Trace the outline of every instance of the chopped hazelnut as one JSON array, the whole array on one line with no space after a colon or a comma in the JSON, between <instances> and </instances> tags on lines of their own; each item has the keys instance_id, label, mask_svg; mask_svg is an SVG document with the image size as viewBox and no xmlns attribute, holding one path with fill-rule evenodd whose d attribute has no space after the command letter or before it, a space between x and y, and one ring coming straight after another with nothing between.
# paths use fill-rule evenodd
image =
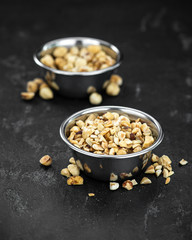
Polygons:
<instances>
[{"instance_id":1,"label":"chopped hazelnut","mask_svg":"<svg viewBox=\"0 0 192 240\"><path fill-rule=\"evenodd\" d=\"M52 158L48 155L43 156L40 160L40 163L45 166L50 166L52 163Z\"/></svg>"}]
</instances>

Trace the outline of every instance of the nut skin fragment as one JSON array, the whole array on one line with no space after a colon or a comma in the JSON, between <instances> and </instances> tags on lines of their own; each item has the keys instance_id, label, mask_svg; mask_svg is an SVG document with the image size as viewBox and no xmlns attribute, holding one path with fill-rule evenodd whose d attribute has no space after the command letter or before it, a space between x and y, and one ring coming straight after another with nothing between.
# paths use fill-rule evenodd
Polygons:
<instances>
[{"instance_id":1,"label":"nut skin fragment","mask_svg":"<svg viewBox=\"0 0 192 240\"><path fill-rule=\"evenodd\" d=\"M54 95L52 90L48 87L42 87L44 88L40 88L39 94L41 98L43 98L45 100L49 100L54 98Z\"/></svg>"},{"instance_id":2,"label":"nut skin fragment","mask_svg":"<svg viewBox=\"0 0 192 240\"><path fill-rule=\"evenodd\" d=\"M110 82L106 88L106 93L111 96L115 96L119 95L120 91L120 87L115 83L112 82L111 84Z\"/></svg>"},{"instance_id":3,"label":"nut skin fragment","mask_svg":"<svg viewBox=\"0 0 192 240\"><path fill-rule=\"evenodd\" d=\"M128 190L132 190L133 189L133 185L132 181L128 180L127 180L123 182L122 187Z\"/></svg>"},{"instance_id":4,"label":"nut skin fragment","mask_svg":"<svg viewBox=\"0 0 192 240\"><path fill-rule=\"evenodd\" d=\"M150 179L146 177L143 177L140 183L141 184L151 184L152 183Z\"/></svg>"},{"instance_id":5,"label":"nut skin fragment","mask_svg":"<svg viewBox=\"0 0 192 240\"><path fill-rule=\"evenodd\" d=\"M118 189L119 187L119 183L117 182L110 182L110 187L109 185L110 190L112 190L113 191Z\"/></svg>"},{"instance_id":6,"label":"nut skin fragment","mask_svg":"<svg viewBox=\"0 0 192 240\"><path fill-rule=\"evenodd\" d=\"M91 170L89 166L85 163L84 164L84 169L87 173L91 173Z\"/></svg>"},{"instance_id":7,"label":"nut skin fragment","mask_svg":"<svg viewBox=\"0 0 192 240\"><path fill-rule=\"evenodd\" d=\"M40 160L40 163L45 166L50 166L52 163L52 158L48 155L43 156Z\"/></svg>"},{"instance_id":8,"label":"nut skin fragment","mask_svg":"<svg viewBox=\"0 0 192 240\"><path fill-rule=\"evenodd\" d=\"M183 159L178 163L181 163L179 164L183 166L189 163L187 162L189 161L187 161Z\"/></svg>"},{"instance_id":9,"label":"nut skin fragment","mask_svg":"<svg viewBox=\"0 0 192 240\"><path fill-rule=\"evenodd\" d=\"M98 92L93 92L89 97L89 99L90 103L94 105L98 105L101 104L102 100L102 98L101 94L97 93Z\"/></svg>"},{"instance_id":10,"label":"nut skin fragment","mask_svg":"<svg viewBox=\"0 0 192 240\"><path fill-rule=\"evenodd\" d=\"M62 175L68 178L68 177L72 176L71 175L68 169L68 168L65 168L61 170L61 175Z\"/></svg>"},{"instance_id":11,"label":"nut skin fragment","mask_svg":"<svg viewBox=\"0 0 192 240\"><path fill-rule=\"evenodd\" d=\"M67 167L70 173L74 176L79 176L80 172L78 166L74 164L69 164Z\"/></svg>"},{"instance_id":12,"label":"nut skin fragment","mask_svg":"<svg viewBox=\"0 0 192 240\"><path fill-rule=\"evenodd\" d=\"M80 176L72 176L67 179L67 184L70 185L83 185L84 179Z\"/></svg>"},{"instance_id":13,"label":"nut skin fragment","mask_svg":"<svg viewBox=\"0 0 192 240\"><path fill-rule=\"evenodd\" d=\"M34 98L35 94L34 92L21 92L21 98L24 100L32 100Z\"/></svg>"},{"instance_id":14,"label":"nut skin fragment","mask_svg":"<svg viewBox=\"0 0 192 240\"><path fill-rule=\"evenodd\" d=\"M169 183L171 179L169 176L167 179L166 177L165 183L166 185L169 184Z\"/></svg>"},{"instance_id":15,"label":"nut skin fragment","mask_svg":"<svg viewBox=\"0 0 192 240\"><path fill-rule=\"evenodd\" d=\"M151 165L146 169L145 173L148 174L154 174L155 172L154 166L152 165Z\"/></svg>"}]
</instances>

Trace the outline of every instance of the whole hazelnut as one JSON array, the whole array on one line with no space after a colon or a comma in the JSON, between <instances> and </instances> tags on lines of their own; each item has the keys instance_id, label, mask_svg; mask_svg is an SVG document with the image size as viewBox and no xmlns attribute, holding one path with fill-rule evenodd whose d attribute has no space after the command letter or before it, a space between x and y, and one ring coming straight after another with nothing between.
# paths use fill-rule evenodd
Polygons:
<instances>
[{"instance_id":1,"label":"whole hazelnut","mask_svg":"<svg viewBox=\"0 0 192 240\"><path fill-rule=\"evenodd\" d=\"M120 92L120 88L117 84L112 82L112 83L109 84L106 89L106 93L111 96L117 96Z\"/></svg>"},{"instance_id":2,"label":"whole hazelnut","mask_svg":"<svg viewBox=\"0 0 192 240\"><path fill-rule=\"evenodd\" d=\"M99 105L102 101L102 97L101 94L100 94L96 92L92 93L89 97L89 100L91 104L95 105Z\"/></svg>"}]
</instances>

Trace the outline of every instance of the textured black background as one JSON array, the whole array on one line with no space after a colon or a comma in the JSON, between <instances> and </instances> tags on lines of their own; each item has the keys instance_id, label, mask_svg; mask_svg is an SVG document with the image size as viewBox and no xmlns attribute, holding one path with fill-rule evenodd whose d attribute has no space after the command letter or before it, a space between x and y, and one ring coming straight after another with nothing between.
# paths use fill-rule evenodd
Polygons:
<instances>
[{"instance_id":1,"label":"textured black background","mask_svg":"<svg viewBox=\"0 0 192 240\"><path fill-rule=\"evenodd\" d=\"M190 5L182 1L86 1L71 0L67 1L13 1L1 1L0 6L0 117L0 185L0 240L63 239L168 239L192 239L192 207L191 182L192 105L192 22ZM164 140L155 152L160 155L167 154L173 161L173 167L175 172L169 185L165 186L163 178L151 177L153 184L146 186L137 186L131 192L121 188L115 192L109 192L108 183L99 182L85 177L85 185L78 187L67 187L66 180L60 174L60 170L67 165L68 159L72 154L59 137L59 127L62 121L71 114L77 111L90 106L88 99L69 99L56 95L53 101L44 101L37 96L32 102L25 102L20 99L20 92L25 89L26 82L40 75L39 70L33 61L32 56L35 50L43 43L53 39L71 36L86 36L100 38L117 45L124 52L124 61L118 72L123 76L124 84L118 97L111 97L104 95L103 105L119 105L137 108L154 116L162 125L165 135ZM39 165L39 158L45 154L49 154L54 158L52 167L45 169ZM182 168L178 164L182 157L190 163ZM96 194L94 198L88 198L89 191Z\"/></svg>"}]
</instances>

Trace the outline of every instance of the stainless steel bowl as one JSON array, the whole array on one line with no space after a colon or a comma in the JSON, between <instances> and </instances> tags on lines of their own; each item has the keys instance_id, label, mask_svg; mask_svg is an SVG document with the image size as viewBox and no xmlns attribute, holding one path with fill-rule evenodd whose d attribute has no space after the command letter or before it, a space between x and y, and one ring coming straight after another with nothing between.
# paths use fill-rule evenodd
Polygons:
<instances>
[{"instance_id":1,"label":"stainless steel bowl","mask_svg":"<svg viewBox=\"0 0 192 240\"><path fill-rule=\"evenodd\" d=\"M119 67L122 61L122 54L118 48L110 43L102 40L92 38L84 37L71 37L67 38L57 39L44 44L33 56L35 63L43 69L43 73L47 81L51 86L51 81L55 81L58 86L57 90L63 95L69 97L78 98L87 96L87 90L90 85L96 87L97 91L102 91L102 86L105 80L109 79L110 75ZM41 63L40 58L43 54L50 53L55 47L60 46L64 46L68 48L75 46L81 47L85 47L89 45L100 45L105 52L116 60L115 64L107 68L100 70L88 72L75 72L63 71L56 69L51 68Z\"/></svg>"},{"instance_id":2,"label":"stainless steel bowl","mask_svg":"<svg viewBox=\"0 0 192 240\"><path fill-rule=\"evenodd\" d=\"M144 112L131 108L119 106L102 106L100 107L95 107L82 110L74 114L68 118L61 124L60 131L60 135L63 140L73 151L76 159L79 159L81 163L84 168L84 172L89 176L99 180L109 181L112 176L117 176L117 180L123 180L132 177L140 172L146 165L151 155L152 150L156 148L160 144L163 139L163 134L162 129L158 121L148 114ZM147 123L150 127L156 140L152 146L139 152L123 155L103 155L91 153L78 148L69 142L67 138L69 135L70 128L75 124L76 120L85 120L91 113L95 113L102 114L108 111L116 112L123 115L128 115L131 120L135 120L140 117L142 121Z\"/></svg>"}]
</instances>

